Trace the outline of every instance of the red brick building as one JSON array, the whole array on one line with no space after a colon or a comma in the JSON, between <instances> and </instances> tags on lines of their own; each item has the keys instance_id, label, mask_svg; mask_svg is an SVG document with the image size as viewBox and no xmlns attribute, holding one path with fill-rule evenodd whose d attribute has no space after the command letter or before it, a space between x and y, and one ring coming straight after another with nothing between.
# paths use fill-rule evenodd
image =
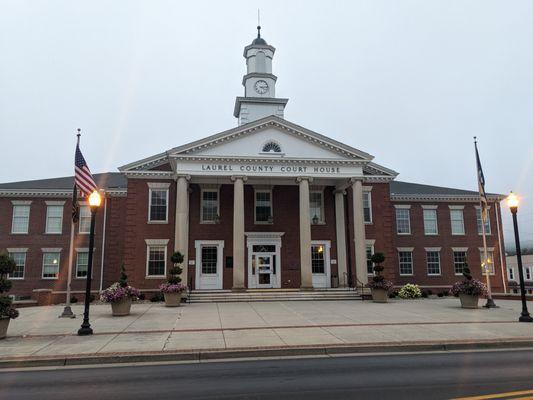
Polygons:
<instances>
[{"instance_id":1,"label":"red brick building","mask_svg":"<svg viewBox=\"0 0 533 400\"><path fill-rule=\"evenodd\" d=\"M396 285L412 282L437 291L447 288L460 277L465 261L480 278L482 241L477 192L395 181L397 173L374 162L370 154L285 120L284 108L288 100L275 97L275 77L272 73L272 61L275 49L258 36L244 51L248 70L243 79L245 95L236 99L235 114L240 126L120 167L118 173L98 174L94 177L105 194L105 200L97 215L93 284L95 292L117 280L121 263L125 265L131 284L146 292L156 291L168 271L171 253L178 250L185 255L184 281L193 289L301 288L305 289L356 286L366 283L371 272L370 253L379 252L386 254L385 273ZM0 251L7 250L15 259L19 267L12 277L14 284L12 293L20 297L51 294L55 302L63 300L68 278L72 177L0 184ZM492 286L495 292L506 291L499 203L503 198L498 195L490 195L490 219L486 225ZM72 288L75 294L82 293L87 267L89 211L82 203L80 221L75 227L75 242L72 260Z\"/></svg>"}]
</instances>

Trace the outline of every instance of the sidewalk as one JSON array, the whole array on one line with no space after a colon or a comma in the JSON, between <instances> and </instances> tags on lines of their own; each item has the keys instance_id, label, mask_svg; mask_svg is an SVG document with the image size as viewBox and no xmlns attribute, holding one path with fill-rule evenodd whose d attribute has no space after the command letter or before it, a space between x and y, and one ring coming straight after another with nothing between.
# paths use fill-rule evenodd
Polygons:
<instances>
[{"instance_id":1,"label":"sidewalk","mask_svg":"<svg viewBox=\"0 0 533 400\"><path fill-rule=\"evenodd\" d=\"M62 306L21 308L19 318L11 321L7 338L0 341L0 366L39 364L63 364L87 362L140 361L168 359L188 359L245 356L306 354L318 354L331 352L384 351L407 349L446 349L463 346L474 347L533 346L533 324L516 323L520 312L520 301L500 300L498 309L465 310L460 308L458 298L407 300L393 300L388 304L379 304L368 301L321 301L234 303L204 303L188 304L178 308L166 308L162 303L133 304L131 316L112 318L109 305L95 305L91 307L91 322L95 335L80 338L76 333L82 321L82 305L73 306L77 319L59 319Z\"/></svg>"}]
</instances>

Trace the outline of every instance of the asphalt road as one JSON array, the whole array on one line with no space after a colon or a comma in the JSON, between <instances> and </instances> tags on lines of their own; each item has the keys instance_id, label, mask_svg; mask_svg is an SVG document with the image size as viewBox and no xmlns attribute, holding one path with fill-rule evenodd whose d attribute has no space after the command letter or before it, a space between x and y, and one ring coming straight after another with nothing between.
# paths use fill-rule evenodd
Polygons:
<instances>
[{"instance_id":1,"label":"asphalt road","mask_svg":"<svg viewBox=\"0 0 533 400\"><path fill-rule=\"evenodd\" d=\"M236 399L345 399L447 399L459 396L466 396L533 389L533 350L511 351L358 356L326 358L309 358L293 359L140 366L129 366L8 372L0 370L0 399L41 399L118 399L186 399L213 398Z\"/></svg>"}]
</instances>

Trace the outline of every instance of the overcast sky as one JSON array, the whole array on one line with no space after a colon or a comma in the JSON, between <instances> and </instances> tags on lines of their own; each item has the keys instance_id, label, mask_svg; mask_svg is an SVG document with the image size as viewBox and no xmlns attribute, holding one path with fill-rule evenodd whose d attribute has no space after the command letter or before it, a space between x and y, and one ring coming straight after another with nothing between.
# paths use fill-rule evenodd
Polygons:
<instances>
[{"instance_id":1,"label":"overcast sky","mask_svg":"<svg viewBox=\"0 0 533 400\"><path fill-rule=\"evenodd\" d=\"M210 1L46 1L0 0L0 182L72 175L76 127L83 130L82 149L93 172L115 171L119 166L235 126L238 122L232 115L235 97L244 94L241 82L246 67L241 51L256 36L257 8L261 8L262 33L267 42L276 47L273 72L278 76L277 96L290 98L285 115L288 120L375 155L376 162L400 172L399 180L476 190L476 176L472 137L477 134L488 192L506 193L512 189L524 196L520 214L522 238L533 240L533 1L426 1ZM504 210L506 242L513 240L508 210Z\"/></svg>"}]
</instances>

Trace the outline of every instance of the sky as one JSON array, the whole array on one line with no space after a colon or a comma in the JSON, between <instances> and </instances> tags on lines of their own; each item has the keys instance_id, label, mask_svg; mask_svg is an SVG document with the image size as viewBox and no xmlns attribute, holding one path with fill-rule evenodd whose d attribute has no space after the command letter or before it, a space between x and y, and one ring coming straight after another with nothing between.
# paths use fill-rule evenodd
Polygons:
<instances>
[{"instance_id":1,"label":"sky","mask_svg":"<svg viewBox=\"0 0 533 400\"><path fill-rule=\"evenodd\" d=\"M242 76L246 71L242 50L256 36L257 10L261 9L262 36L277 49L272 66L277 77L276 95L289 98L284 118L374 155L374 161L399 172L398 180L477 190L473 136L477 136L488 192L507 193L512 189L523 198L518 214L523 242L533 242L533 1L452 0L284 1L145 1L123 0L89 2L0 0L0 149L0 183L72 175L76 128L82 128L82 150L93 172L116 171L117 167L238 125L233 115L234 97L243 95ZM509 211L502 209L506 243L514 242Z\"/></svg>"}]
</instances>

